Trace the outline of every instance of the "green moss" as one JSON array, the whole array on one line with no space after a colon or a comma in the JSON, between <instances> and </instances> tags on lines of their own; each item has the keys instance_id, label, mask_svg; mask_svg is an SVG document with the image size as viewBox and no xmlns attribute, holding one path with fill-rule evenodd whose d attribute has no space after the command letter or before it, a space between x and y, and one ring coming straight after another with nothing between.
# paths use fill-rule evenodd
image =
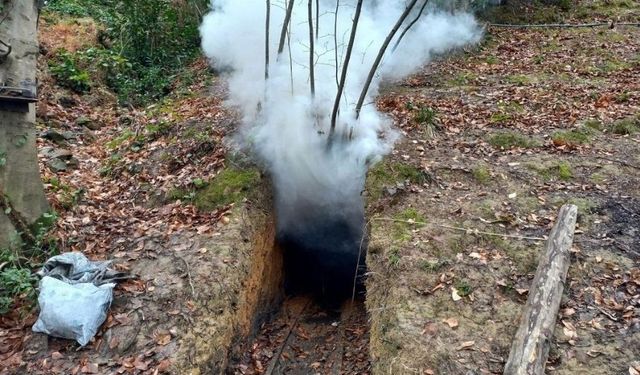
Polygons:
<instances>
[{"instance_id":1,"label":"green moss","mask_svg":"<svg viewBox=\"0 0 640 375\"><path fill-rule=\"evenodd\" d=\"M550 180L553 178L555 178L566 181L572 179L574 175L572 169L571 165L567 162L562 161L556 164L552 164L551 166L546 166L542 164L529 163L525 166L530 169L536 172L545 180Z\"/></svg>"},{"instance_id":2,"label":"green moss","mask_svg":"<svg viewBox=\"0 0 640 375\"><path fill-rule=\"evenodd\" d=\"M485 184L489 182L491 178L491 175L488 169L484 166L478 166L472 170L472 174L475 179L481 184Z\"/></svg>"},{"instance_id":3,"label":"green moss","mask_svg":"<svg viewBox=\"0 0 640 375\"><path fill-rule=\"evenodd\" d=\"M504 124L511 120L512 118L513 117L509 114L501 111L500 112L496 112L492 114L490 118L490 122L493 124Z\"/></svg>"},{"instance_id":4,"label":"green moss","mask_svg":"<svg viewBox=\"0 0 640 375\"><path fill-rule=\"evenodd\" d=\"M432 273L438 272L441 268L449 264L446 260L439 259L437 260L424 260L419 263L419 269L425 272Z\"/></svg>"},{"instance_id":5,"label":"green moss","mask_svg":"<svg viewBox=\"0 0 640 375\"><path fill-rule=\"evenodd\" d=\"M488 141L493 147L500 149L509 149L517 147L522 148L534 148L539 146L538 142L530 138L519 133L508 131L504 131L502 132L498 132L491 135Z\"/></svg>"},{"instance_id":6,"label":"green moss","mask_svg":"<svg viewBox=\"0 0 640 375\"><path fill-rule=\"evenodd\" d=\"M558 131L553 133L551 137L555 144L574 146L585 144L590 142L590 133L585 129L579 129L581 130Z\"/></svg>"},{"instance_id":7,"label":"green moss","mask_svg":"<svg viewBox=\"0 0 640 375\"><path fill-rule=\"evenodd\" d=\"M615 134L622 135L631 135L636 133L640 131L640 115L638 115L615 121L611 127L611 131Z\"/></svg>"},{"instance_id":8,"label":"green moss","mask_svg":"<svg viewBox=\"0 0 640 375\"><path fill-rule=\"evenodd\" d=\"M557 174L559 178L559 179L567 181L573 178L573 172L571 166L566 162L562 162L558 164L557 169Z\"/></svg>"},{"instance_id":9,"label":"green moss","mask_svg":"<svg viewBox=\"0 0 640 375\"><path fill-rule=\"evenodd\" d=\"M399 182L408 181L415 184L423 184L431 181L431 176L423 170L419 169L413 165L395 162L386 161L377 164L368 171L366 184L366 188L368 195L371 200L375 201L381 198L384 186L394 185Z\"/></svg>"},{"instance_id":10,"label":"green moss","mask_svg":"<svg viewBox=\"0 0 640 375\"><path fill-rule=\"evenodd\" d=\"M111 150L113 150L118 149L121 145L129 140L133 139L136 135L133 131L129 129L125 129L121 134L112 140L106 143L107 148Z\"/></svg>"},{"instance_id":11,"label":"green moss","mask_svg":"<svg viewBox=\"0 0 640 375\"><path fill-rule=\"evenodd\" d=\"M499 59L495 56L493 55L491 55L486 58L486 63L490 65L494 65L499 63Z\"/></svg>"},{"instance_id":12,"label":"green moss","mask_svg":"<svg viewBox=\"0 0 640 375\"><path fill-rule=\"evenodd\" d=\"M212 180L207 183L203 188L196 190L193 199L194 205L200 210L206 211L214 209L221 206L239 202L250 194L251 191L260 180L260 173L256 170L241 170L233 168L229 168L222 171Z\"/></svg>"},{"instance_id":13,"label":"green moss","mask_svg":"<svg viewBox=\"0 0 640 375\"><path fill-rule=\"evenodd\" d=\"M467 86L472 84L478 77L474 73L468 72L463 72L458 74L453 78L448 81L449 86Z\"/></svg>"},{"instance_id":14,"label":"green moss","mask_svg":"<svg viewBox=\"0 0 640 375\"><path fill-rule=\"evenodd\" d=\"M516 74L518 75L511 75L506 78L507 82L520 86L524 86L529 85L534 81L531 76L520 74Z\"/></svg>"},{"instance_id":15,"label":"green moss","mask_svg":"<svg viewBox=\"0 0 640 375\"><path fill-rule=\"evenodd\" d=\"M414 121L420 124L435 125L435 122L437 114L433 108L429 107L420 107L416 114L414 116Z\"/></svg>"},{"instance_id":16,"label":"green moss","mask_svg":"<svg viewBox=\"0 0 640 375\"><path fill-rule=\"evenodd\" d=\"M394 219L402 221L394 222L392 234L395 239L402 242L407 241L411 238L411 230L417 228L423 227L426 221L424 217L420 214L413 208L408 208L394 216Z\"/></svg>"},{"instance_id":17,"label":"green moss","mask_svg":"<svg viewBox=\"0 0 640 375\"><path fill-rule=\"evenodd\" d=\"M595 119L590 119L586 121L585 120L584 127L590 131L600 131L604 130L603 124L599 120Z\"/></svg>"},{"instance_id":18,"label":"green moss","mask_svg":"<svg viewBox=\"0 0 640 375\"><path fill-rule=\"evenodd\" d=\"M456 284L455 288L459 296L463 297L468 296L472 293L473 289L471 285L465 280L459 280Z\"/></svg>"},{"instance_id":19,"label":"green moss","mask_svg":"<svg viewBox=\"0 0 640 375\"><path fill-rule=\"evenodd\" d=\"M388 252L387 257L390 265L393 267L397 266L399 263L401 258L400 249L396 247L392 247Z\"/></svg>"}]
</instances>

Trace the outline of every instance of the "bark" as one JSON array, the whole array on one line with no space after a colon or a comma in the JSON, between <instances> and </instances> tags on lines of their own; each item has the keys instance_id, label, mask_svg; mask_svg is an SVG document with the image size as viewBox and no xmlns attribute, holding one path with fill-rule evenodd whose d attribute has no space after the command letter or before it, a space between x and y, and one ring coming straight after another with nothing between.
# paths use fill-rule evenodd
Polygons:
<instances>
[{"instance_id":1,"label":"bark","mask_svg":"<svg viewBox=\"0 0 640 375\"><path fill-rule=\"evenodd\" d=\"M266 4L265 37L265 80L268 80L269 76L270 56L270 52L269 48L270 42L270 18L271 4L270 0L266 0Z\"/></svg>"},{"instance_id":2,"label":"bark","mask_svg":"<svg viewBox=\"0 0 640 375\"><path fill-rule=\"evenodd\" d=\"M21 104L24 111L16 112L9 102L0 99L0 155L5 161L0 168L0 194L3 198L2 204L5 208L0 211L0 248L9 246L17 233L24 231L24 226L32 224L46 212L48 208L40 175L37 156L35 120L35 104ZM0 25L0 39L12 46L12 51L0 64L0 85L24 88L34 92L36 88L36 60L39 53L37 38L37 25L38 9L36 0L13 0L5 3L5 14L0 17L5 19Z\"/></svg>"},{"instance_id":3,"label":"bark","mask_svg":"<svg viewBox=\"0 0 640 375\"><path fill-rule=\"evenodd\" d=\"M287 31L289 26L293 10L295 0L290 0L290 2L288 3L284 21L281 31L279 44L278 49L278 56L279 56L283 53L286 37Z\"/></svg>"},{"instance_id":4,"label":"bark","mask_svg":"<svg viewBox=\"0 0 640 375\"><path fill-rule=\"evenodd\" d=\"M404 37L413 26L418 22L422 15L429 1L430 0L425 0L418 14L412 21L412 22L408 24L398 38L392 49L392 52L395 51L400 44Z\"/></svg>"},{"instance_id":5,"label":"bark","mask_svg":"<svg viewBox=\"0 0 640 375\"><path fill-rule=\"evenodd\" d=\"M310 80L310 85L311 93L312 97L315 96L315 70L314 45L314 36L313 13L313 0L308 0L308 13L309 35L310 49L309 58Z\"/></svg>"},{"instance_id":6,"label":"bark","mask_svg":"<svg viewBox=\"0 0 640 375\"><path fill-rule=\"evenodd\" d=\"M401 15L391 31L388 35L380 49L372 67L371 68L368 76L356 106L356 118L358 118L374 76L391 41L410 13L417 2L417 0L412 0L407 6Z\"/></svg>"},{"instance_id":7,"label":"bark","mask_svg":"<svg viewBox=\"0 0 640 375\"><path fill-rule=\"evenodd\" d=\"M330 130L328 140L328 145L331 146L334 137L338 111L340 102L343 92L349 65L357 31L358 24L363 3L363 0L358 0L356 8L349 40L345 57L342 68L342 71L338 87L338 91L336 96L332 113Z\"/></svg>"},{"instance_id":8,"label":"bark","mask_svg":"<svg viewBox=\"0 0 640 375\"><path fill-rule=\"evenodd\" d=\"M549 351L549 344L552 339L558 310L560 305L566 277L570 263L570 250L572 245L577 215L577 207L573 205L566 205L561 208L555 225L546 244L545 253L539 263L522 316L521 321L511 348L510 355L504 370L504 375L533 375L544 374L545 366Z\"/></svg>"}]
</instances>

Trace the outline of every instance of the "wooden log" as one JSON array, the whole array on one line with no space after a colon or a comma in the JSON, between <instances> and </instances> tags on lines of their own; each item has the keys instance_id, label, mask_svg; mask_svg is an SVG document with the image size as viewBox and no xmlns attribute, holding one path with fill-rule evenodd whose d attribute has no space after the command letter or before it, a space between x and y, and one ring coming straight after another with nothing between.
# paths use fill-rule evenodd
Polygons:
<instances>
[{"instance_id":1,"label":"wooden log","mask_svg":"<svg viewBox=\"0 0 640 375\"><path fill-rule=\"evenodd\" d=\"M511 347L509 358L504 370L504 375L543 375L549 351L549 344L553 335L556 319L562 296L566 277L570 263L570 250L572 245L577 215L577 207L573 205L565 205L560 209L556 223L546 244L546 251L539 263L534 279L530 288L528 299L524 309L520 324Z\"/></svg>"}]
</instances>

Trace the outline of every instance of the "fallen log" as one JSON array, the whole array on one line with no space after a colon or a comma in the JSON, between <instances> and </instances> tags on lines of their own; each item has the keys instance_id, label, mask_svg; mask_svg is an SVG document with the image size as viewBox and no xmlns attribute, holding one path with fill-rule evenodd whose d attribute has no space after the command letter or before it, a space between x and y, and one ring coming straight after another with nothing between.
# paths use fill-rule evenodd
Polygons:
<instances>
[{"instance_id":1,"label":"fallen log","mask_svg":"<svg viewBox=\"0 0 640 375\"><path fill-rule=\"evenodd\" d=\"M556 223L547 241L545 251L538 265L534 279L530 288L528 299L523 312L520 324L511 347L510 354L504 370L504 375L543 375L549 351L549 344L553 335L557 315L563 293L564 285L570 262L570 250L572 245L577 215L577 207L573 205L565 205L560 209Z\"/></svg>"}]
</instances>

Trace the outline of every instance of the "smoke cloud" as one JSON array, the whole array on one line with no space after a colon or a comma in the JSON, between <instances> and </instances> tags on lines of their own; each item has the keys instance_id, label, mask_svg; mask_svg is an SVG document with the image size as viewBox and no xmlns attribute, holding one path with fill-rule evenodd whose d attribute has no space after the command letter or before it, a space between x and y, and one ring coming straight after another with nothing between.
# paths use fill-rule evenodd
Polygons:
<instances>
[{"instance_id":1,"label":"smoke cloud","mask_svg":"<svg viewBox=\"0 0 640 375\"><path fill-rule=\"evenodd\" d=\"M311 95L310 87L308 14L306 0L296 0L284 52L278 57L277 49L286 9L285 1L271 0L269 80L265 80L265 0L215 0L201 27L202 49L215 67L228 71L229 103L242 113L243 126L239 133L241 143L253 150L272 175L275 189L279 230L301 231L332 218L361 234L364 211L361 195L367 168L389 153L398 135L387 118L377 111L373 102L382 79L400 79L427 62L436 54L477 41L482 33L472 15L444 13L431 10L420 19L405 36L397 50L388 49L358 119L355 115L354 108L370 69L382 43L404 9L406 1L392 0L366 0L361 14L336 128L337 138L350 136L350 142L339 142L328 150L327 144L331 115L337 91L337 71L341 71L351 30L356 0L341 0L336 23L335 19L336 0L320 0L319 36L315 41L315 96ZM324 244L332 252L345 246L338 238L338 243ZM405 24L415 17L417 8ZM336 70L336 53L339 66Z\"/></svg>"}]
</instances>

